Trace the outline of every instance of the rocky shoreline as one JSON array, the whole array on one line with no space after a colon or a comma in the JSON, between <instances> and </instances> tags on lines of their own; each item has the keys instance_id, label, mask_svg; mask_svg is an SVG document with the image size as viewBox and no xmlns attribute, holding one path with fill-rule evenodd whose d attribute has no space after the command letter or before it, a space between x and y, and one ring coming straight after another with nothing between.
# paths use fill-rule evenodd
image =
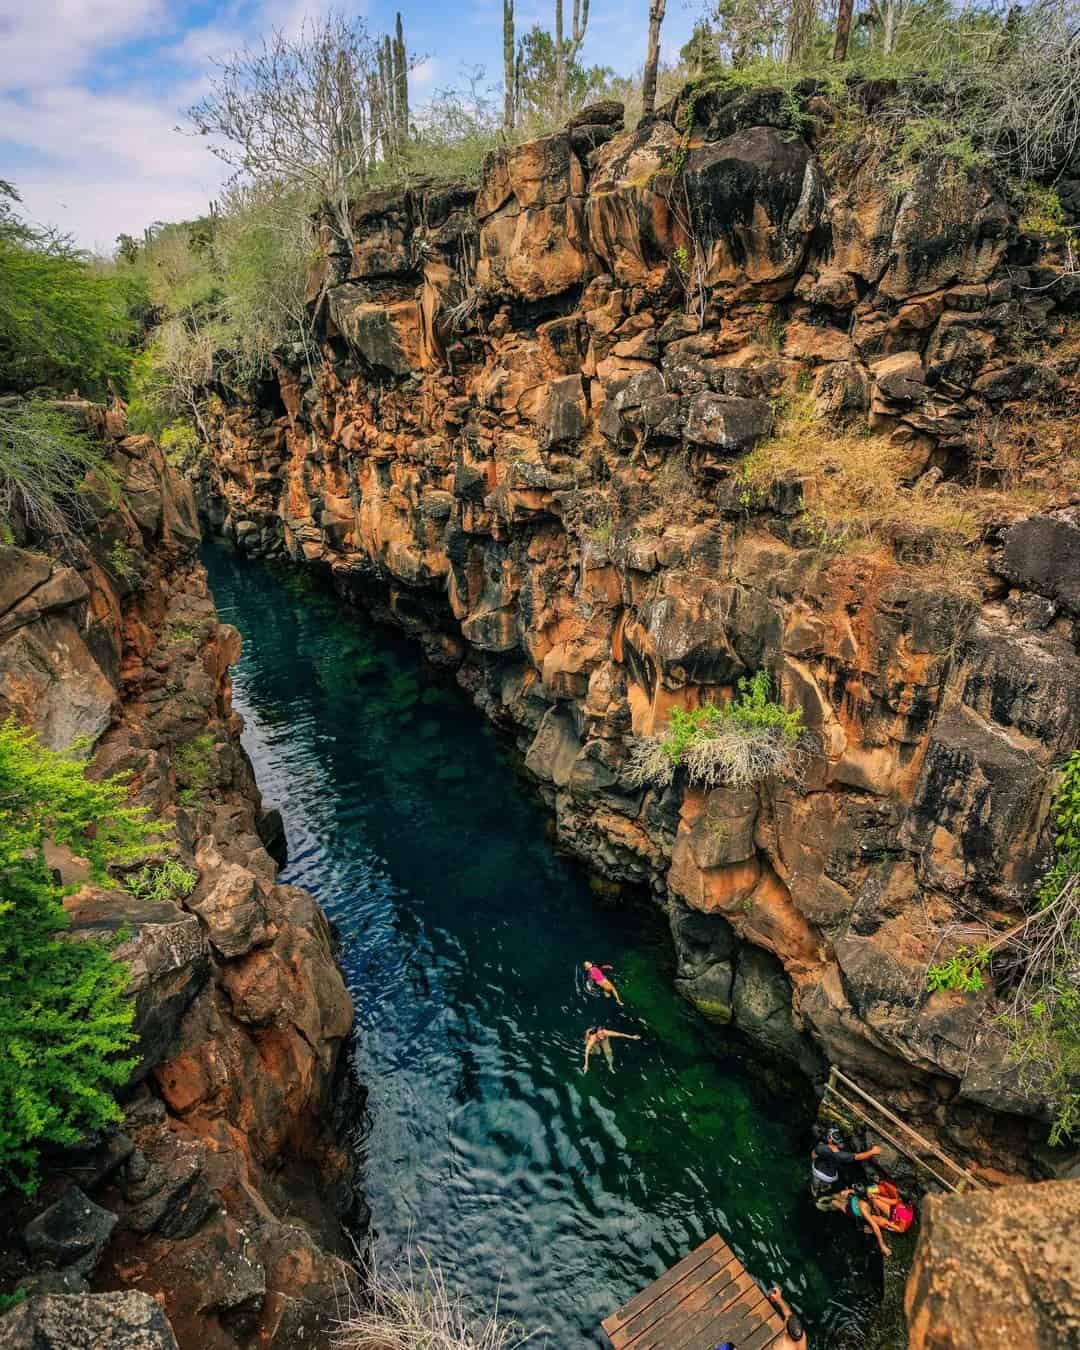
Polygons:
<instances>
[{"instance_id":1,"label":"rocky shoreline","mask_svg":"<svg viewBox=\"0 0 1080 1350\"><path fill-rule=\"evenodd\" d=\"M0 550L0 714L14 713L54 749L86 738L95 774L130 773L137 800L173 831L180 861L198 875L190 895L156 901L81 883L80 860L60 851L49 861L75 889L67 902L73 935L120 936L116 955L131 965L139 1062L122 1094L124 1126L75 1154L49 1159L41 1192L8 1221L18 1234L4 1260L5 1283L34 1295L0 1321L0 1345L168 1345L217 1350L321 1344L353 1277L345 1222L363 1232L367 1215L341 1212L355 1165L330 1125L352 1019L351 1002L335 962L327 921L308 892L275 883L281 819L263 808L230 699L229 667L239 654L239 635L218 618L197 553L200 537L191 489L148 438L127 435L121 418L84 405L66 409L105 438L121 490L84 537L57 556L10 545Z\"/></svg>"}]
</instances>

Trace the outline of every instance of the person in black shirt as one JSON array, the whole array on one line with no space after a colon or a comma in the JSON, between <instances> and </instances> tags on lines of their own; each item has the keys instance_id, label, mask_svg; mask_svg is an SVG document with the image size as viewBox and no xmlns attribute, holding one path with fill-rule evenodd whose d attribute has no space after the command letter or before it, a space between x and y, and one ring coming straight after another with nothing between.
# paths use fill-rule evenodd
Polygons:
<instances>
[{"instance_id":1,"label":"person in black shirt","mask_svg":"<svg viewBox=\"0 0 1080 1350\"><path fill-rule=\"evenodd\" d=\"M811 1188L816 1200L831 1195L841 1184L841 1170L866 1161L881 1153L878 1145L858 1153L846 1148L841 1132L835 1127L830 1127L824 1138L818 1141L811 1154Z\"/></svg>"}]
</instances>

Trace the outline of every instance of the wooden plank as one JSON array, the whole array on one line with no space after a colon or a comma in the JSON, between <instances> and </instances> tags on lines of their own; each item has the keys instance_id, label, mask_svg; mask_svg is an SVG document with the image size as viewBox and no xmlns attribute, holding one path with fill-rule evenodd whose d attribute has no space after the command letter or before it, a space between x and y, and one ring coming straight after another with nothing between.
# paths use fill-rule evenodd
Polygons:
<instances>
[{"instance_id":1,"label":"wooden plank","mask_svg":"<svg viewBox=\"0 0 1080 1350\"><path fill-rule=\"evenodd\" d=\"M836 1067L835 1075L839 1080L854 1091L896 1126L904 1130L911 1136L927 1151L951 1168L974 1187L979 1187L985 1185L979 1179L948 1156L937 1146L874 1098Z\"/></svg>"},{"instance_id":2,"label":"wooden plank","mask_svg":"<svg viewBox=\"0 0 1080 1350\"><path fill-rule=\"evenodd\" d=\"M706 1329L705 1342L710 1350L718 1343L727 1340L732 1341L738 1348L754 1329L767 1322L771 1306L758 1285L748 1296L746 1300L729 1308L715 1324ZM708 1336L714 1337L710 1342Z\"/></svg>"},{"instance_id":3,"label":"wooden plank","mask_svg":"<svg viewBox=\"0 0 1080 1350\"><path fill-rule=\"evenodd\" d=\"M602 1327L609 1335L688 1275L715 1252L729 1250L721 1237L717 1234L708 1239L645 1289L633 1297L602 1322Z\"/></svg>"},{"instance_id":4,"label":"wooden plank","mask_svg":"<svg viewBox=\"0 0 1080 1350\"><path fill-rule=\"evenodd\" d=\"M736 1343L736 1350L766 1350L781 1338L783 1331L783 1325L776 1327L771 1321L756 1330L744 1341Z\"/></svg>"},{"instance_id":5,"label":"wooden plank","mask_svg":"<svg viewBox=\"0 0 1080 1350\"><path fill-rule=\"evenodd\" d=\"M752 1278L745 1269L741 1269L735 1281L730 1284L720 1297L693 1311L692 1315L675 1323L666 1337L648 1340L641 1350L700 1350L701 1345L707 1345L709 1350L724 1337L717 1337L710 1341L705 1340L708 1328L721 1323L737 1307L742 1306L756 1293L761 1294Z\"/></svg>"},{"instance_id":6,"label":"wooden plank","mask_svg":"<svg viewBox=\"0 0 1080 1350\"><path fill-rule=\"evenodd\" d=\"M715 1298L722 1289L728 1286L743 1268L735 1256L725 1263L714 1252L709 1258L641 1312L610 1334L614 1346L619 1350L628 1345L652 1326L678 1309L681 1317L685 1305L700 1292L706 1291L709 1299Z\"/></svg>"},{"instance_id":7,"label":"wooden plank","mask_svg":"<svg viewBox=\"0 0 1080 1350\"><path fill-rule=\"evenodd\" d=\"M926 1170L948 1191L954 1194L958 1185L944 1177L923 1158L918 1155L912 1148L899 1141L860 1107L846 1098L839 1090L829 1085L826 1091L839 1101L848 1110L864 1122L872 1132L884 1138L918 1166Z\"/></svg>"},{"instance_id":8,"label":"wooden plank","mask_svg":"<svg viewBox=\"0 0 1080 1350\"><path fill-rule=\"evenodd\" d=\"M736 1261L734 1275L726 1274L700 1287L661 1318L644 1328L637 1339L632 1342L632 1350L653 1350L658 1347L664 1350L672 1350L684 1328L713 1316L716 1310L728 1305L745 1295L744 1282L748 1278L740 1263Z\"/></svg>"}]
</instances>

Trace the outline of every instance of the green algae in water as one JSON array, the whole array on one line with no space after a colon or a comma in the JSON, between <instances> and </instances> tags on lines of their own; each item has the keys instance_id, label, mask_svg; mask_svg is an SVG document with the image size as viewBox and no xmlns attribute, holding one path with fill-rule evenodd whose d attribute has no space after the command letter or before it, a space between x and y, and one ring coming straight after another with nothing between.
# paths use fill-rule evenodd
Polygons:
<instances>
[{"instance_id":1,"label":"green algae in water","mask_svg":"<svg viewBox=\"0 0 1080 1350\"><path fill-rule=\"evenodd\" d=\"M544 812L522 788L517 758L454 689L433 683L416 650L339 603L307 575L249 564L216 547L206 550L215 596L245 636L234 699L247 721L245 740L267 800L283 810L291 855L283 880L313 890L343 937L340 955L356 1008L355 1066L369 1090L370 1121L358 1121L364 1180L384 1261L419 1243L481 1311L499 1304L530 1327L547 1326L554 1350L602 1343L596 1328L604 1316L714 1231L723 1233L759 1281L780 1281L806 1320L814 1349L864 1336L880 1294L880 1268L851 1223L818 1214L806 1195L809 1103L793 1071L779 1076L787 1092L771 1092L747 1061L735 1034L707 1023L672 990L672 954L663 916L623 899L597 899L580 873L554 854ZM616 1074L599 1058L581 1075L584 1031L596 1023L643 1035L642 1042L615 1042ZM586 958L612 964L626 1007L587 992L579 964Z\"/></svg>"}]
</instances>

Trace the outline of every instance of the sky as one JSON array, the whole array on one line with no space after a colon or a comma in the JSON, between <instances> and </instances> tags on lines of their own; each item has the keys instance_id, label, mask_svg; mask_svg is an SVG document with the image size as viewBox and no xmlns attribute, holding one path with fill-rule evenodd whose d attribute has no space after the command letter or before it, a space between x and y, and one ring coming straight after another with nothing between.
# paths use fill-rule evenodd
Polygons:
<instances>
[{"instance_id":1,"label":"sky","mask_svg":"<svg viewBox=\"0 0 1080 1350\"><path fill-rule=\"evenodd\" d=\"M306 16L330 8L329 0L229 0L219 4L181 0L0 0L0 178L16 184L27 217L71 232L83 247L110 254L121 231L138 236L153 221L190 218L204 212L228 173L200 138L183 133L184 111L206 91L213 63L277 28L295 34ZM459 84L465 67L483 66L492 85L501 77L502 0L400 0L408 49L421 61L411 75L410 98L415 108L436 88ZM629 73L644 60L648 0L593 0L582 60ZM702 7L700 0L669 0L662 45L664 57L675 57ZM396 6L391 0L359 0L345 8L380 33L392 27ZM538 22L551 26L551 0L515 0L518 33ZM567 23L573 2L566 0Z\"/></svg>"}]
</instances>

